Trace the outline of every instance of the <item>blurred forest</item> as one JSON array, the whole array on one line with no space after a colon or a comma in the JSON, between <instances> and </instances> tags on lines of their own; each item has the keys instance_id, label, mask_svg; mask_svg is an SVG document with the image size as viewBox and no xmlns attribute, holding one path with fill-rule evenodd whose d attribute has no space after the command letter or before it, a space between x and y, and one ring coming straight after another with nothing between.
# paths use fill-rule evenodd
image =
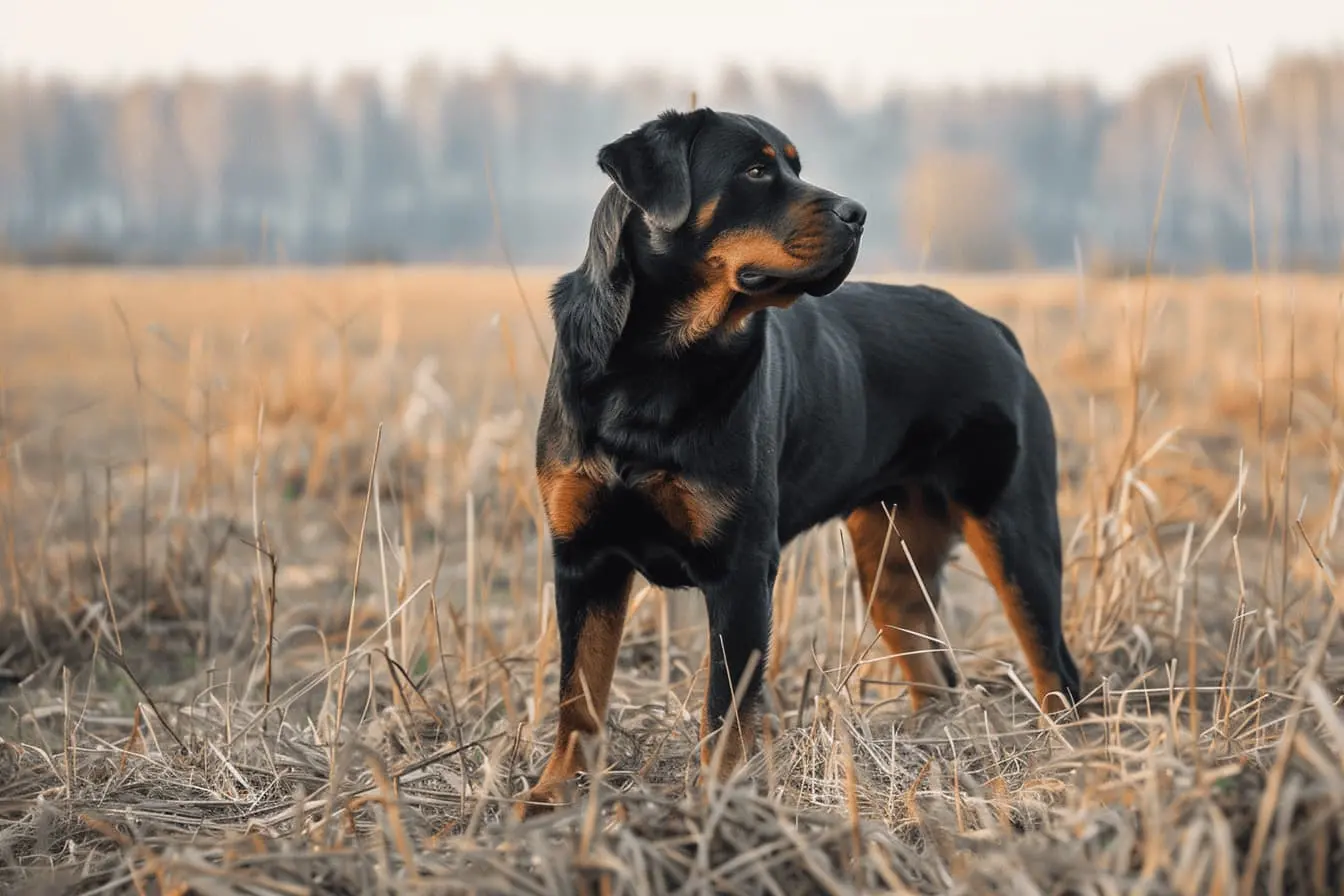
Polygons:
<instances>
[{"instance_id":1,"label":"blurred forest","mask_svg":"<svg viewBox=\"0 0 1344 896\"><path fill-rule=\"evenodd\" d=\"M782 73L755 79L730 69L705 86L639 72L615 82L545 73L505 61L478 75L422 63L391 87L368 74L350 74L331 85L261 76L200 77L106 85L0 75L0 256L31 263L312 263L448 261L493 264L502 262L501 232L514 263L573 264L586 243L588 218L604 184L594 162L598 146L667 107L688 108L693 86L702 105L758 113L784 128L800 147L806 177L862 200L870 210L863 268L929 267L970 270L1073 266L1078 252L1089 267L1143 269L1159 193L1164 199L1155 266L1163 271L1239 270L1252 265L1251 220L1255 222L1258 262L1266 267L1338 270L1341 253L1340 195L1344 195L1344 55L1282 58L1262 82L1243 85L1243 100L1214 86L1202 62L1174 62L1122 97L1110 99L1085 82L965 91L889 90L879 101L858 108L807 76Z\"/></svg>"}]
</instances>

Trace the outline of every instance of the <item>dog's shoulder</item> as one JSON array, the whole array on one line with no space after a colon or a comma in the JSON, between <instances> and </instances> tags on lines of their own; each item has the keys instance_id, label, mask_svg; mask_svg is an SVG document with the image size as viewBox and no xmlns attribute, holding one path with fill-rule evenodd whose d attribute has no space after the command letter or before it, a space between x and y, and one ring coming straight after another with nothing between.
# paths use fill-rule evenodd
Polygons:
<instances>
[{"instance_id":1,"label":"dog's shoulder","mask_svg":"<svg viewBox=\"0 0 1344 896\"><path fill-rule=\"evenodd\" d=\"M903 414L921 409L928 412L991 404L1011 414L1023 399L1030 375L1018 340L1007 325L944 290L925 286L851 280L826 298L805 298L786 311L772 314L769 324L780 348L774 353L794 372L790 380L806 392L852 393L857 388L879 394Z\"/></svg>"},{"instance_id":2,"label":"dog's shoulder","mask_svg":"<svg viewBox=\"0 0 1344 896\"><path fill-rule=\"evenodd\" d=\"M786 313L774 315L782 338L793 341L808 341L822 334L852 343L856 347L906 356L911 364L927 365L942 353L958 358L971 351L981 356L1020 360L1024 355L1020 344L1010 327L1000 320L972 306L946 290L920 284L909 285L869 281L848 281L833 293L823 298L806 297Z\"/></svg>"}]
</instances>

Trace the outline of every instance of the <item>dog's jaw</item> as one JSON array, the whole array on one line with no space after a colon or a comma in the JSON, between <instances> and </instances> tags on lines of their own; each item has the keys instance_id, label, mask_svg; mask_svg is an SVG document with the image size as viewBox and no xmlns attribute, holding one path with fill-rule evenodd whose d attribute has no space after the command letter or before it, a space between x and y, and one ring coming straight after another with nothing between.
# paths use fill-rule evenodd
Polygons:
<instances>
[{"instance_id":1,"label":"dog's jaw","mask_svg":"<svg viewBox=\"0 0 1344 896\"><path fill-rule=\"evenodd\" d=\"M805 285L803 290L806 294L817 297L825 296L835 291L848 277L856 263L860 243L860 239L856 237L853 243L845 253L839 265L819 279Z\"/></svg>"}]
</instances>

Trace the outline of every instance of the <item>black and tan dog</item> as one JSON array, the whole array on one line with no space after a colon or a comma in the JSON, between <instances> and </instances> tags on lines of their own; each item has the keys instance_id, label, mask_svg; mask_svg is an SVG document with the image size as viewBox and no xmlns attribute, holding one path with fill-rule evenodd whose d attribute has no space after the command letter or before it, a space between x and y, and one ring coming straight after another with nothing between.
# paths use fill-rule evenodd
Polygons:
<instances>
[{"instance_id":1,"label":"black and tan dog","mask_svg":"<svg viewBox=\"0 0 1344 896\"><path fill-rule=\"evenodd\" d=\"M750 749L761 676L770 636L772 592L782 545L817 523L843 516L851 536L865 601L875 593L870 616L901 663L914 705L955 684L952 666L936 640L934 617L901 543L903 539L935 605L940 570L957 540L967 543L998 593L1027 658L1041 706L1054 712L1079 699L1079 677L1061 630L1061 560L1054 428L1048 404L1009 328L937 289L845 281L855 261L867 213L862 205L801 180L798 150L781 131L756 117L703 110L665 113L599 150L598 165L613 181L596 209L584 262L554 285L550 299L557 341L537 437L537 475L551 534L561 655L559 719L551 761L518 807L522 817L552 806L589 757L580 741L602 729L634 572L661 587L702 589L710 623L709 681L702 719L702 760L725 735L719 773L728 774Z\"/></svg>"}]
</instances>

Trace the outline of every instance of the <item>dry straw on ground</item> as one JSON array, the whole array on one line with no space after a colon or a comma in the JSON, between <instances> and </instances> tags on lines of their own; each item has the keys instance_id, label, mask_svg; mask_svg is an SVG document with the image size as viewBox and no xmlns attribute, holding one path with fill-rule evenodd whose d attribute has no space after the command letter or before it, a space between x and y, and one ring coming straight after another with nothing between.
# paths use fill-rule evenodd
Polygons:
<instances>
[{"instance_id":1,"label":"dry straw on ground","mask_svg":"<svg viewBox=\"0 0 1344 896\"><path fill-rule=\"evenodd\" d=\"M1015 326L1051 397L1062 442L1068 635L1094 693L1090 713L1041 725L1015 644L975 563L964 551L948 581L943 620L971 686L913 717L860 605L839 526L822 527L789 548L777 588L765 748L727 788L702 791L693 782L702 629L698 596L642 590L630 615L600 772L577 793L573 809L520 826L508 809L545 758L554 710L555 645L529 444L546 363L507 274L448 271L119 275L0 272L0 832L0 883L8 892L497 893L1336 893L1344 883L1344 635L1339 631L1343 421L1340 281L1283 278L1081 283L1058 277L939 281ZM523 278L534 309L541 310L545 275Z\"/></svg>"}]
</instances>

